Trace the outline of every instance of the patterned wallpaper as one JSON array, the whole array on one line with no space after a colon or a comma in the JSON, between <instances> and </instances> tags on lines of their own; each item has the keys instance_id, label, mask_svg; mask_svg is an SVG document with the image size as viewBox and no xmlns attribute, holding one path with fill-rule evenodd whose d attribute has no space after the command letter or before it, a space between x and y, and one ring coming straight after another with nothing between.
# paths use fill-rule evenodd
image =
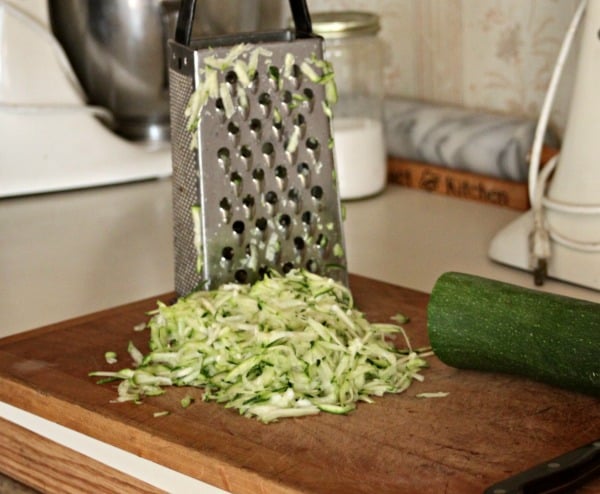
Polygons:
<instances>
[{"instance_id":1,"label":"patterned wallpaper","mask_svg":"<svg viewBox=\"0 0 600 494\"><path fill-rule=\"evenodd\" d=\"M515 115L537 117L562 39L579 0L309 0L310 11L355 9L376 11L380 16L382 24L381 38L385 44L388 61L384 76L386 94L414 98ZM559 132L564 128L574 65L572 56L566 67L561 85L554 107L552 122Z\"/></svg>"}]
</instances>

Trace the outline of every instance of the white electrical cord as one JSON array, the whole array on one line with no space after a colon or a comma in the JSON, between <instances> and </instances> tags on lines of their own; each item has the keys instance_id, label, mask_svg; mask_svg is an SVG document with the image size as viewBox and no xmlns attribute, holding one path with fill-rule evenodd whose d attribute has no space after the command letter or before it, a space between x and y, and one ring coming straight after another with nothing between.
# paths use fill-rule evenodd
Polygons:
<instances>
[{"instance_id":1,"label":"white electrical cord","mask_svg":"<svg viewBox=\"0 0 600 494\"><path fill-rule=\"evenodd\" d=\"M569 214L600 214L600 205L584 205L570 204L552 200L545 196L547 181L558 162L559 155L554 156L540 172L541 154L545 135L553 104L563 70L577 30L585 13L587 5L587 0L581 0L572 19L565 36L555 65L539 117L533 142L528 179L529 187L528 191L534 220L534 224L530 239L530 247L534 265L534 272L537 284L541 284L546 273L547 262L551 255L551 240L573 249L589 252L600 252L600 241L590 242L585 242L569 238L552 229L547 223L545 216L546 209Z\"/></svg>"},{"instance_id":2,"label":"white electrical cord","mask_svg":"<svg viewBox=\"0 0 600 494\"><path fill-rule=\"evenodd\" d=\"M529 172L529 195L530 201L533 201L536 195L535 190L537 186L537 177L540 165L542 148L553 104L563 70L576 33L587 6L587 0L581 0L579 5L572 19L564 38L557 58L541 110L532 146L532 151Z\"/></svg>"},{"instance_id":3,"label":"white electrical cord","mask_svg":"<svg viewBox=\"0 0 600 494\"><path fill-rule=\"evenodd\" d=\"M85 104L86 98L85 92L73 70L61 44L43 23L27 12L7 0L0 0L0 9L9 14L36 33L46 39L55 52L59 66L71 86L81 101L81 105L12 103L0 102L0 111L24 114L40 114L73 112L77 113L82 112L91 114L109 123L113 122L113 115L109 110L103 107Z\"/></svg>"}]
</instances>

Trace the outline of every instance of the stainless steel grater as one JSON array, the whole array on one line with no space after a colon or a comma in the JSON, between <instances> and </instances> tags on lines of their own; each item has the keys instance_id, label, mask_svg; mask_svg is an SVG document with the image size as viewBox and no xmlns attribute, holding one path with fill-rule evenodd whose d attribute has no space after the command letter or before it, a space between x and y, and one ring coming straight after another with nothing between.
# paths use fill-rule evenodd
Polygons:
<instances>
[{"instance_id":1,"label":"stainless steel grater","mask_svg":"<svg viewBox=\"0 0 600 494\"><path fill-rule=\"evenodd\" d=\"M190 39L195 2L182 1L175 40L170 42L170 63L169 74L172 140L175 255L175 289L181 296L197 289L210 289L226 282L252 283L270 268L283 272L298 267L348 283L341 214L334 163L329 102L333 89L327 64L323 60L322 38L312 34L310 19L305 1L290 0L295 26L293 30Z\"/></svg>"}]
</instances>

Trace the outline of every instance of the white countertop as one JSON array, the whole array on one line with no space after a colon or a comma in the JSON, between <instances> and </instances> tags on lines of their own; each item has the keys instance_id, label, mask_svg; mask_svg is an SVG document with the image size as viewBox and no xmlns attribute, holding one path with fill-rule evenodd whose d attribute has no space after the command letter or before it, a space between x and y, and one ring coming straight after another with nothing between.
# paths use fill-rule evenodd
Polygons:
<instances>
[{"instance_id":1,"label":"white countertop","mask_svg":"<svg viewBox=\"0 0 600 494\"><path fill-rule=\"evenodd\" d=\"M0 200L0 337L173 290L173 258L171 208L171 182L166 179L140 183L64 193ZM347 203L345 229L349 268L351 272L426 292L431 291L437 277L447 271L462 271L533 288L532 275L493 262L486 257L490 239L505 225L521 214L517 211L390 185L383 194L373 198ZM120 452L132 461L127 462L109 447L81 434L56 431L56 425L0 402L0 416L66 446L110 465L114 458L118 458L113 467L143 479L157 478L156 486L163 487L167 481L171 492L187 492L192 484L197 487L203 484L174 472L169 478L162 467L143 462L129 453ZM600 292L549 280L542 290L600 302ZM204 484L198 492L220 492Z\"/></svg>"},{"instance_id":2,"label":"white countertop","mask_svg":"<svg viewBox=\"0 0 600 494\"><path fill-rule=\"evenodd\" d=\"M173 290L173 259L170 180L148 182L64 193L0 200L0 337ZM383 194L374 198L346 203L345 231L349 268L351 272L427 292L431 291L437 277L447 270L463 271L533 288L531 275L496 263L487 258L488 243L496 232L519 215L517 211L390 185ZM541 289L600 302L600 292L550 280Z\"/></svg>"}]
</instances>

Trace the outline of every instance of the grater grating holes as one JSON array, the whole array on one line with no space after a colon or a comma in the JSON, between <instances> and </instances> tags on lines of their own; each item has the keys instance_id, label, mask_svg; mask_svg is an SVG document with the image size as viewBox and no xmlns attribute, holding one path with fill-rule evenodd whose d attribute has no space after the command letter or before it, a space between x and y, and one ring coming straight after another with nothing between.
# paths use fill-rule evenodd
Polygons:
<instances>
[{"instance_id":1,"label":"grater grating holes","mask_svg":"<svg viewBox=\"0 0 600 494\"><path fill-rule=\"evenodd\" d=\"M200 154L195 172L200 179L201 192L195 196L202 206L204 276L212 287L222 280L252 281L269 266L279 267L304 266L318 272L321 246L316 246L314 240L327 223L338 229L338 206L333 201L328 211L330 201L325 192L329 193L332 174L321 174L322 167L332 167L331 149L325 146L330 123L321 112L312 115L323 93L323 86L310 80L297 65L283 67L282 51L274 55L266 65L261 61L250 88L240 85L241 78L232 70L219 71L219 97L211 99L203 108L198 137ZM317 52L315 39L291 44L297 60L306 60ZM317 213L314 221L304 222L300 215L312 212ZM203 59L197 58L194 64L201 64ZM299 163L303 165L297 174Z\"/></svg>"},{"instance_id":2,"label":"grater grating holes","mask_svg":"<svg viewBox=\"0 0 600 494\"><path fill-rule=\"evenodd\" d=\"M249 160L252 156L252 151L249 145L242 145L240 149L240 153L241 157L247 160Z\"/></svg>"},{"instance_id":3,"label":"grater grating holes","mask_svg":"<svg viewBox=\"0 0 600 494\"><path fill-rule=\"evenodd\" d=\"M260 135L262 128L262 124L260 120L256 118L252 118L250 122L249 127L252 133L254 133L256 139L260 141L261 135Z\"/></svg>"},{"instance_id":4,"label":"grater grating holes","mask_svg":"<svg viewBox=\"0 0 600 494\"><path fill-rule=\"evenodd\" d=\"M272 132L274 136L277 140L280 140L282 136L283 125L282 121L275 119L272 124Z\"/></svg>"},{"instance_id":5,"label":"grater grating holes","mask_svg":"<svg viewBox=\"0 0 600 494\"><path fill-rule=\"evenodd\" d=\"M225 76L225 80L229 85L233 87L237 85L238 79L236 72L232 70L227 72Z\"/></svg>"},{"instance_id":6,"label":"grater grating holes","mask_svg":"<svg viewBox=\"0 0 600 494\"><path fill-rule=\"evenodd\" d=\"M262 168L258 168L252 171L252 177L256 185L257 190L258 192L262 191L262 185L264 184L265 174L263 169Z\"/></svg>"},{"instance_id":7,"label":"grater grating holes","mask_svg":"<svg viewBox=\"0 0 600 494\"><path fill-rule=\"evenodd\" d=\"M275 206L278 202L279 199L277 193L273 191L270 191L265 194L264 198L266 203L272 206Z\"/></svg>"},{"instance_id":8,"label":"grater grating holes","mask_svg":"<svg viewBox=\"0 0 600 494\"><path fill-rule=\"evenodd\" d=\"M243 198L242 203L245 208L249 211L251 212L254 208L255 202L254 196L253 196L249 194ZM250 217L252 217L252 214L249 214Z\"/></svg>"},{"instance_id":9,"label":"grater grating holes","mask_svg":"<svg viewBox=\"0 0 600 494\"><path fill-rule=\"evenodd\" d=\"M309 165L305 162L297 164L297 171L300 181L305 188L309 187L311 183L311 174Z\"/></svg>"},{"instance_id":10,"label":"grater grating holes","mask_svg":"<svg viewBox=\"0 0 600 494\"><path fill-rule=\"evenodd\" d=\"M234 137L235 137L239 134L240 130L239 126L234 122L232 121L231 120L228 124L227 128L230 135Z\"/></svg>"},{"instance_id":11,"label":"grater grating holes","mask_svg":"<svg viewBox=\"0 0 600 494\"><path fill-rule=\"evenodd\" d=\"M268 221L263 217L261 217L257 219L255 225L258 230L262 232L263 232L267 229L268 225Z\"/></svg>"},{"instance_id":12,"label":"grater grating holes","mask_svg":"<svg viewBox=\"0 0 600 494\"><path fill-rule=\"evenodd\" d=\"M230 153L229 149L225 147L221 147L217 152L217 158L218 162L223 169L224 172L227 173L229 172L231 165L231 160Z\"/></svg>"},{"instance_id":13,"label":"grater grating holes","mask_svg":"<svg viewBox=\"0 0 600 494\"><path fill-rule=\"evenodd\" d=\"M289 189L288 196L289 200L295 203L300 203L301 197L300 193L297 189L293 187Z\"/></svg>"},{"instance_id":14,"label":"grater grating holes","mask_svg":"<svg viewBox=\"0 0 600 494\"><path fill-rule=\"evenodd\" d=\"M245 224L242 220L237 220L233 222L232 227L233 232L237 234L237 235L241 235L244 233L245 229Z\"/></svg>"},{"instance_id":15,"label":"grater grating holes","mask_svg":"<svg viewBox=\"0 0 600 494\"><path fill-rule=\"evenodd\" d=\"M231 261L234 257L234 250L231 246L227 246L222 249L221 255L224 261Z\"/></svg>"},{"instance_id":16,"label":"grater grating holes","mask_svg":"<svg viewBox=\"0 0 600 494\"><path fill-rule=\"evenodd\" d=\"M318 200L322 200L324 192L321 186L315 185L317 186L312 187L311 190L311 195L314 199Z\"/></svg>"},{"instance_id":17,"label":"grater grating holes","mask_svg":"<svg viewBox=\"0 0 600 494\"><path fill-rule=\"evenodd\" d=\"M308 271L314 273L318 272L319 268L319 264L316 260L312 259L311 259L307 261L306 266L305 266Z\"/></svg>"},{"instance_id":18,"label":"grater grating holes","mask_svg":"<svg viewBox=\"0 0 600 494\"><path fill-rule=\"evenodd\" d=\"M314 152L318 149L320 144L318 139L317 139L313 137L309 137L306 141L306 147L309 149Z\"/></svg>"},{"instance_id":19,"label":"grater grating holes","mask_svg":"<svg viewBox=\"0 0 600 494\"><path fill-rule=\"evenodd\" d=\"M236 197L240 197L242 190L243 184L243 180L242 176L239 172L235 171L230 174L230 181L233 192L233 193Z\"/></svg>"},{"instance_id":20,"label":"grater grating holes","mask_svg":"<svg viewBox=\"0 0 600 494\"><path fill-rule=\"evenodd\" d=\"M287 230L291 225L292 221L290 215L286 214L282 214L279 218L279 223L281 227L285 230Z\"/></svg>"},{"instance_id":21,"label":"grater grating holes","mask_svg":"<svg viewBox=\"0 0 600 494\"><path fill-rule=\"evenodd\" d=\"M283 165L279 165L275 168L274 173L275 171L275 176L279 179L285 179L287 176L287 168Z\"/></svg>"},{"instance_id":22,"label":"grater grating holes","mask_svg":"<svg viewBox=\"0 0 600 494\"><path fill-rule=\"evenodd\" d=\"M294 239L294 245L296 249L296 250L301 251L303 250L305 246L305 242L303 238L299 236L296 236Z\"/></svg>"},{"instance_id":23,"label":"grater grating holes","mask_svg":"<svg viewBox=\"0 0 600 494\"><path fill-rule=\"evenodd\" d=\"M294 118L293 120L293 124L300 127L305 128L306 124L306 119L302 113L298 113Z\"/></svg>"},{"instance_id":24,"label":"grater grating holes","mask_svg":"<svg viewBox=\"0 0 600 494\"><path fill-rule=\"evenodd\" d=\"M232 205L230 199L223 197L219 203L219 207L221 216L224 223L226 224L230 222L232 217Z\"/></svg>"},{"instance_id":25,"label":"grater grating holes","mask_svg":"<svg viewBox=\"0 0 600 494\"><path fill-rule=\"evenodd\" d=\"M302 221L305 225L310 226L312 221L312 213L309 211L305 211L302 215L301 217Z\"/></svg>"},{"instance_id":26,"label":"grater grating holes","mask_svg":"<svg viewBox=\"0 0 600 494\"><path fill-rule=\"evenodd\" d=\"M244 269L240 269L235 272L234 277L235 281L242 284L247 283L249 278L248 275L247 271Z\"/></svg>"},{"instance_id":27,"label":"grater grating holes","mask_svg":"<svg viewBox=\"0 0 600 494\"><path fill-rule=\"evenodd\" d=\"M275 149L272 143L270 142L264 142L261 148L262 154L266 157L270 157L275 153Z\"/></svg>"},{"instance_id":28,"label":"grater grating holes","mask_svg":"<svg viewBox=\"0 0 600 494\"><path fill-rule=\"evenodd\" d=\"M259 95L258 101L262 108L265 117L269 116L271 105L272 107L272 100L270 94L266 92L264 92Z\"/></svg>"}]
</instances>

